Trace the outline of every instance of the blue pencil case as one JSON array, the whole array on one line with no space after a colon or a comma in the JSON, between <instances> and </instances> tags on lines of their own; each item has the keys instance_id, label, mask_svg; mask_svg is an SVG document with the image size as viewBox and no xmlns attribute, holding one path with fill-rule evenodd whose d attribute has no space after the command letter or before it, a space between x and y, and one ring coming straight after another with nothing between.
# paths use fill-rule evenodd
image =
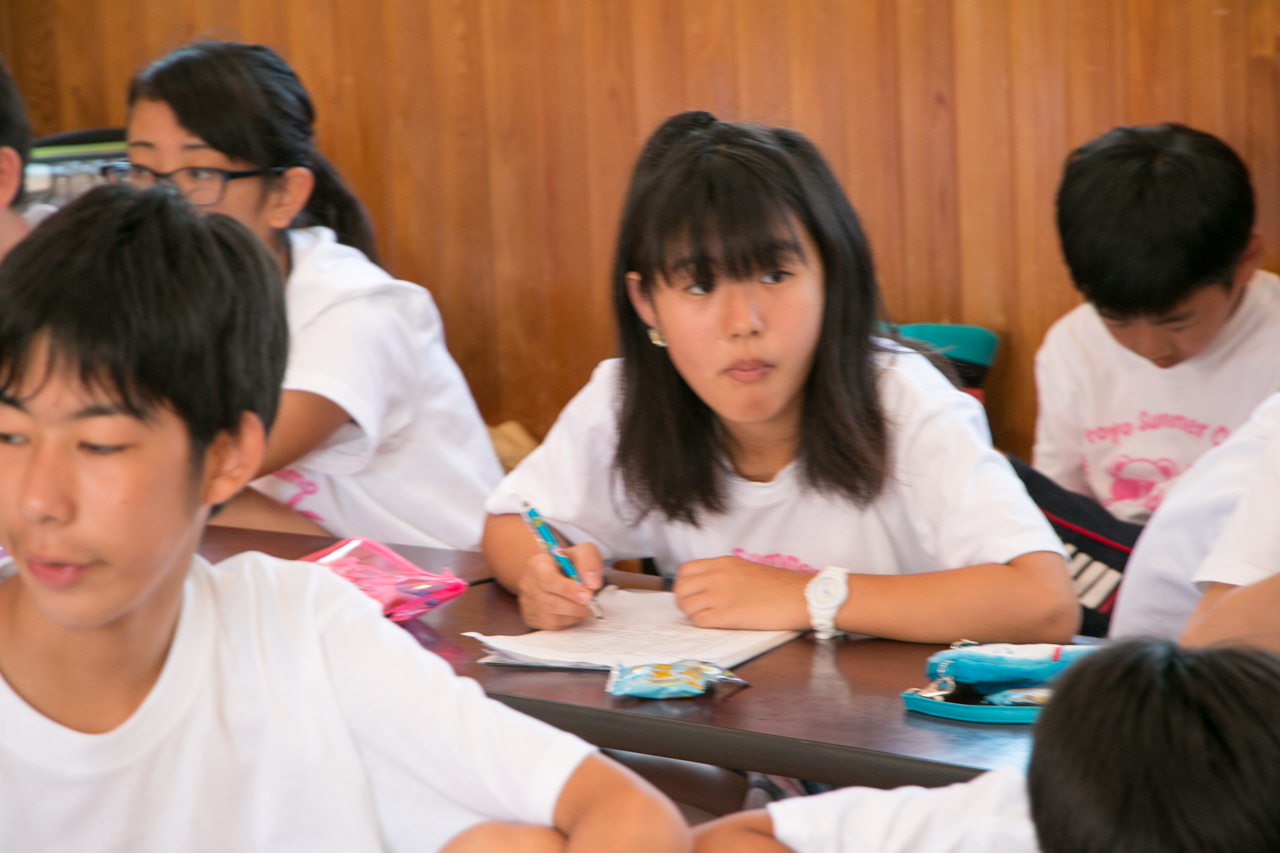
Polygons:
<instances>
[{"instance_id":1,"label":"blue pencil case","mask_svg":"<svg viewBox=\"0 0 1280 853\"><path fill-rule=\"evenodd\" d=\"M901 694L907 710L951 719L991 723L1032 723L1052 695L1051 682L1073 663L1098 647L1090 645L1019 644L979 644L962 640L945 651L936 653L927 660L926 674L932 681L927 687L909 689Z\"/></svg>"}]
</instances>

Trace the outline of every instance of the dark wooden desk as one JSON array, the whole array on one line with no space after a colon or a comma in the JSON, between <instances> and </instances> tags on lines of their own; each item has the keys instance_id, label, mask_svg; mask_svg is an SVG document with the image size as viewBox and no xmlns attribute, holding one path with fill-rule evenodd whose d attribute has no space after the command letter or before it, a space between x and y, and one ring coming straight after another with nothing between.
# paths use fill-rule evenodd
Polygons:
<instances>
[{"instance_id":1,"label":"dark wooden desk","mask_svg":"<svg viewBox=\"0 0 1280 853\"><path fill-rule=\"evenodd\" d=\"M601 746L835 783L887 787L905 784L933 786L965 780L988 768L1004 765L1024 766L1031 746L1028 726L988 725L951 721L905 712L898 693L905 688L924 684L924 660L939 647L879 640L819 642L808 634L735 669L752 685L726 698L652 701L613 697L604 692L604 673L488 666L477 663L484 653L479 643L460 633L512 634L525 632L513 597L493 583L473 586L466 594L405 627L427 648L449 661L459 673L476 679L492 697ZM283 557L299 557L328 545L331 539L209 528L200 552L212 560L250 548ZM428 570L447 565L471 581L490 576L481 555L433 549L396 547L399 552ZM656 579L613 572L613 579L627 586L649 585Z\"/></svg>"},{"instance_id":2,"label":"dark wooden desk","mask_svg":"<svg viewBox=\"0 0 1280 853\"><path fill-rule=\"evenodd\" d=\"M207 559L215 563L235 554L247 551L258 551L285 559L298 559L332 545L338 540L332 537L273 532L215 526L209 526L206 530L198 552ZM394 545L393 549L416 565L429 570L437 570L447 566L457 576L469 582L492 578L493 574L483 556L478 553L414 546Z\"/></svg>"}]
</instances>

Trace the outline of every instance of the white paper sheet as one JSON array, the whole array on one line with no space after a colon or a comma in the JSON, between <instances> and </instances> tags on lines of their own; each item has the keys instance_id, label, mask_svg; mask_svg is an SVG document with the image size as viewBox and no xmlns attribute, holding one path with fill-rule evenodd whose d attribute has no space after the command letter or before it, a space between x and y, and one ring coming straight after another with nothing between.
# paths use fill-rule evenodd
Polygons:
<instances>
[{"instance_id":1,"label":"white paper sheet","mask_svg":"<svg viewBox=\"0 0 1280 853\"><path fill-rule=\"evenodd\" d=\"M797 636L799 631L754 631L698 628L676 607L674 594L666 592L633 592L609 587L596 596L607 617L602 621L592 619L563 631L540 631L518 636L486 636L472 631L465 634L482 642L500 662L559 667L610 669L615 663L630 666L693 660L707 661L728 668L756 656Z\"/></svg>"}]
</instances>

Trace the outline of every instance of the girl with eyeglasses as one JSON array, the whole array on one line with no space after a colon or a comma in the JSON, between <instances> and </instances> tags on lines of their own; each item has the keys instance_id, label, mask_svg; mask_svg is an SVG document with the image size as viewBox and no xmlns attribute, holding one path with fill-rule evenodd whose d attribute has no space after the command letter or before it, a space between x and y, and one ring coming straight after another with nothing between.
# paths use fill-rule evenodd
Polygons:
<instances>
[{"instance_id":1,"label":"girl with eyeglasses","mask_svg":"<svg viewBox=\"0 0 1280 853\"><path fill-rule=\"evenodd\" d=\"M317 532L313 522L329 533L410 544L474 548L480 539L483 500L501 477L501 469L466 380L446 349L441 318L426 289L395 279L377 265L372 227L362 206L314 144L314 110L307 91L286 61L266 46L206 40L171 52L138 72L128 87L127 162L105 169L110 180L141 185L168 182L202 210L230 215L251 229L274 253L284 273L291 350L280 407L259 479L227 505L217 521L226 525Z\"/></svg>"}]
</instances>

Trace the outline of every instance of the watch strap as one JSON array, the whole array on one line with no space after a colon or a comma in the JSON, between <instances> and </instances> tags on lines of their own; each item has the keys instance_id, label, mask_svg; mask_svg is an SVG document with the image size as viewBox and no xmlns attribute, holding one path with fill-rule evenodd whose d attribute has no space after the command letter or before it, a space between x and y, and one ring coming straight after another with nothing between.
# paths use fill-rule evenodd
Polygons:
<instances>
[{"instance_id":1,"label":"watch strap","mask_svg":"<svg viewBox=\"0 0 1280 853\"><path fill-rule=\"evenodd\" d=\"M807 584L805 595L811 625L817 639L832 639L844 633L835 628L835 617L848 596L847 571L839 567L826 567L815 575ZM825 591L833 589L834 595Z\"/></svg>"}]
</instances>

